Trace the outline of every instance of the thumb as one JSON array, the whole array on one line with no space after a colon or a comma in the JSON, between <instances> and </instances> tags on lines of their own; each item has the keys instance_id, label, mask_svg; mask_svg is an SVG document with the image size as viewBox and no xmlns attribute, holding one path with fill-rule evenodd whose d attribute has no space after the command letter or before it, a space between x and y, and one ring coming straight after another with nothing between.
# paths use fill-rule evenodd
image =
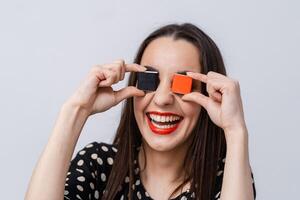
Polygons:
<instances>
[{"instance_id":1,"label":"thumb","mask_svg":"<svg viewBox=\"0 0 300 200\"><path fill-rule=\"evenodd\" d=\"M143 96L145 95L144 91L140 90L133 86L129 86L124 88L123 88L117 91L115 91L115 98L116 102L115 103L117 104L124 99L134 96Z\"/></svg>"}]
</instances>

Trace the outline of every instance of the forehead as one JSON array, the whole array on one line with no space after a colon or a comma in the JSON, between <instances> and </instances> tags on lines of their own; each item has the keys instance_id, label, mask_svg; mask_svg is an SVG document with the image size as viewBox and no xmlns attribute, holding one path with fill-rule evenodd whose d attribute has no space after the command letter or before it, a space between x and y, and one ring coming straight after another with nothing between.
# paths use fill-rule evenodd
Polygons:
<instances>
[{"instance_id":1,"label":"forehead","mask_svg":"<svg viewBox=\"0 0 300 200\"><path fill-rule=\"evenodd\" d=\"M181 39L175 40L171 37L162 37L154 40L147 46L142 57L141 62L142 65L149 65L161 72L166 71L172 72L183 71L193 71L200 72L200 62L199 57L200 57L198 49L191 43L185 40Z\"/></svg>"}]
</instances>

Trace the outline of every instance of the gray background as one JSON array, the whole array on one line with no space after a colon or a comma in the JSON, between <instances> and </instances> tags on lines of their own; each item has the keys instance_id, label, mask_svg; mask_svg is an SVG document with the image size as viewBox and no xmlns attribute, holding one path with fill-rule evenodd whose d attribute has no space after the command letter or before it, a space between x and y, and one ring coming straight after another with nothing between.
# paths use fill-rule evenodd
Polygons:
<instances>
[{"instance_id":1,"label":"gray background","mask_svg":"<svg viewBox=\"0 0 300 200\"><path fill-rule=\"evenodd\" d=\"M298 47L300 42L299 3L295 1L215 1L123 1L62 1L54 0L46 2L30 0L26 1L0 1L0 89L1 93L0 104L1 108L0 143L0 187L1 199L23 199L33 168L47 141L62 103L73 93L92 65L107 63L122 57L127 62L131 62L140 42L153 30L162 25L173 22L191 22L196 24L215 40L222 53L230 76L240 81L245 112L250 138L250 158L255 177L258 199L295 199L299 197L300 164L299 157L299 96L300 86L298 81L300 64ZM110 142L119 122L121 103L107 112L93 116L87 121L76 148L77 151L92 140ZM124 86L125 81L113 87L120 88Z\"/></svg>"}]
</instances>

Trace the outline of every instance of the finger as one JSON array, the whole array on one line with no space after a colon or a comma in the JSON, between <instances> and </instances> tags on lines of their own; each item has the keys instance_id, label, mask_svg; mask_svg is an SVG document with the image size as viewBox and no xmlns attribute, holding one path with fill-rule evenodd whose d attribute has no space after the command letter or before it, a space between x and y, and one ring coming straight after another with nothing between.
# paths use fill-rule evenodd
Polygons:
<instances>
[{"instance_id":1,"label":"finger","mask_svg":"<svg viewBox=\"0 0 300 200\"><path fill-rule=\"evenodd\" d=\"M108 80L99 85L100 86L107 86L110 84L116 83L121 80L123 80L124 76L122 78L122 71L124 71L124 64L123 66L115 61L115 63L108 64L102 65L94 65L91 70L91 73L96 73L96 74L99 78L99 79L103 81L107 79L111 79L109 80ZM103 74L105 74L105 78L104 76ZM121 61L120 62L121 64ZM110 77L112 78L109 78Z\"/></svg>"},{"instance_id":2,"label":"finger","mask_svg":"<svg viewBox=\"0 0 300 200\"><path fill-rule=\"evenodd\" d=\"M191 101L196 103L202 106L206 109L208 104L209 99L210 98L198 92L192 92L187 94L186 94L182 96L182 100L187 101Z\"/></svg>"},{"instance_id":3,"label":"finger","mask_svg":"<svg viewBox=\"0 0 300 200\"><path fill-rule=\"evenodd\" d=\"M117 62L117 60L114 64L113 63L111 67L110 65L110 69L115 69L113 70L117 69L116 71L118 74L118 79L119 81L124 79L125 75L125 69L126 71L125 66L125 65L124 61Z\"/></svg>"},{"instance_id":4,"label":"finger","mask_svg":"<svg viewBox=\"0 0 300 200\"><path fill-rule=\"evenodd\" d=\"M117 91L115 91L115 94L116 104L118 103L124 99L134 96L143 96L145 95L144 91L140 90L133 86L130 86L123 88Z\"/></svg>"},{"instance_id":5,"label":"finger","mask_svg":"<svg viewBox=\"0 0 300 200\"><path fill-rule=\"evenodd\" d=\"M121 65L121 79L119 80L124 80L125 74L125 64L123 65Z\"/></svg>"},{"instance_id":6,"label":"finger","mask_svg":"<svg viewBox=\"0 0 300 200\"><path fill-rule=\"evenodd\" d=\"M207 84L207 92L211 94L211 95L216 92L219 93L224 94L225 88L228 87L228 83L230 83L227 79L225 80L218 79L212 78L210 78Z\"/></svg>"},{"instance_id":7,"label":"finger","mask_svg":"<svg viewBox=\"0 0 300 200\"><path fill-rule=\"evenodd\" d=\"M101 69L99 65L95 65L90 69L89 73L90 75L95 76L99 79L99 81L105 80L106 79L102 69Z\"/></svg>"},{"instance_id":8,"label":"finger","mask_svg":"<svg viewBox=\"0 0 300 200\"><path fill-rule=\"evenodd\" d=\"M221 102L222 96L219 90L218 90L214 87L213 86L214 82L215 81L210 79L207 84L206 86L209 97L213 99L215 101Z\"/></svg>"},{"instance_id":9,"label":"finger","mask_svg":"<svg viewBox=\"0 0 300 200\"><path fill-rule=\"evenodd\" d=\"M206 88L210 98L211 98L216 101L221 101L221 95L218 91L219 85L214 83L216 82L215 81L216 77L221 78L218 76L222 75L211 71L210 74L210 76L195 72L187 72L187 75L197 80L199 80L205 83L206 83Z\"/></svg>"},{"instance_id":10,"label":"finger","mask_svg":"<svg viewBox=\"0 0 300 200\"><path fill-rule=\"evenodd\" d=\"M133 63L134 64L125 64L125 71L128 72L134 71L136 72L143 71L147 70L147 68L141 65Z\"/></svg>"},{"instance_id":11,"label":"finger","mask_svg":"<svg viewBox=\"0 0 300 200\"><path fill-rule=\"evenodd\" d=\"M207 75L209 78L224 79L228 79L228 77L224 75L217 72L211 71L210 70L207 74Z\"/></svg>"},{"instance_id":12,"label":"finger","mask_svg":"<svg viewBox=\"0 0 300 200\"><path fill-rule=\"evenodd\" d=\"M125 64L125 61L122 59L118 59L113 62L114 63L115 63L123 65Z\"/></svg>"},{"instance_id":13,"label":"finger","mask_svg":"<svg viewBox=\"0 0 300 200\"><path fill-rule=\"evenodd\" d=\"M207 75L195 72L187 72L187 75L193 78L194 79L199 80L205 83L207 83L208 78Z\"/></svg>"},{"instance_id":14,"label":"finger","mask_svg":"<svg viewBox=\"0 0 300 200\"><path fill-rule=\"evenodd\" d=\"M99 84L100 87L108 87L112 85L112 84L116 82L117 76L116 78L116 73L111 70L107 69L101 69L104 71L102 71L104 75L105 79L106 80L102 80Z\"/></svg>"},{"instance_id":15,"label":"finger","mask_svg":"<svg viewBox=\"0 0 300 200\"><path fill-rule=\"evenodd\" d=\"M119 64L120 68L119 67L120 73L120 75L119 80L123 80L125 76L125 61L123 60L119 60Z\"/></svg>"},{"instance_id":16,"label":"finger","mask_svg":"<svg viewBox=\"0 0 300 200\"><path fill-rule=\"evenodd\" d=\"M121 73L122 69L122 66L119 64L117 64L113 67L109 69L111 70L115 73L116 77L116 80L114 81L118 81L117 82L121 80L122 74L121 75L122 71Z\"/></svg>"},{"instance_id":17,"label":"finger","mask_svg":"<svg viewBox=\"0 0 300 200\"><path fill-rule=\"evenodd\" d=\"M119 65L120 66L120 70L118 79L121 80L123 80L125 76L125 61L122 59L118 59L114 61L114 63Z\"/></svg>"},{"instance_id":18,"label":"finger","mask_svg":"<svg viewBox=\"0 0 300 200\"><path fill-rule=\"evenodd\" d=\"M214 100L221 103L222 101L222 96L219 92L215 92L211 94L213 95L211 96L213 100Z\"/></svg>"}]
</instances>

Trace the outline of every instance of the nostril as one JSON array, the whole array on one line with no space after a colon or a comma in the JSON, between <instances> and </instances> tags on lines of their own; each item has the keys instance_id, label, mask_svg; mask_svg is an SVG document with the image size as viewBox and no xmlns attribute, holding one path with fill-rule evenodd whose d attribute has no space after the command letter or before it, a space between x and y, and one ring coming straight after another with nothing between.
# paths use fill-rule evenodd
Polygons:
<instances>
[{"instance_id":1,"label":"nostril","mask_svg":"<svg viewBox=\"0 0 300 200\"><path fill-rule=\"evenodd\" d=\"M153 100L155 104L161 106L165 106L173 104L174 100L174 96L171 94L162 94L162 95L158 93L155 93L154 100Z\"/></svg>"}]
</instances>

